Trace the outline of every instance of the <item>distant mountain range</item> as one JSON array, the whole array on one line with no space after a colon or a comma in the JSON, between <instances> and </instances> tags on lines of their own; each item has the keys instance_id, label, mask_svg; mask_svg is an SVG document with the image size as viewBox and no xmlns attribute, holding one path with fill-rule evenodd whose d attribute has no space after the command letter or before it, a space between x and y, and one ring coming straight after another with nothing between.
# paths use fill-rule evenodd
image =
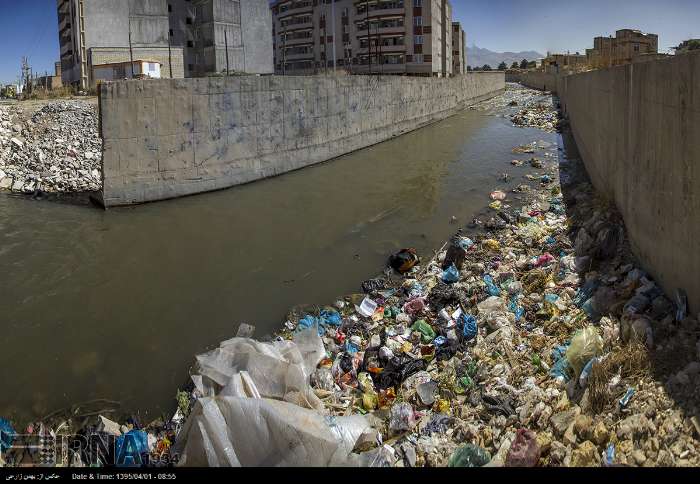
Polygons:
<instances>
[{"instance_id":1,"label":"distant mountain range","mask_svg":"<svg viewBox=\"0 0 700 484\"><path fill-rule=\"evenodd\" d=\"M475 45L467 48L467 65L474 67L481 67L486 64L490 65L495 70L501 62L505 62L509 68L514 61L519 63L524 59L532 61L545 57L545 56L535 51L511 52L495 52Z\"/></svg>"}]
</instances>

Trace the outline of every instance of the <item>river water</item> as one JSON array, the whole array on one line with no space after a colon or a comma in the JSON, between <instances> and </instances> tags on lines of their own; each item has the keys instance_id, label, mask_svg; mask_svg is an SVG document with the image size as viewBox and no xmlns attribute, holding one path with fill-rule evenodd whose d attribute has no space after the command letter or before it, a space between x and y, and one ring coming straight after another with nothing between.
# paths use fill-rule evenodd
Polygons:
<instances>
[{"instance_id":1,"label":"river water","mask_svg":"<svg viewBox=\"0 0 700 484\"><path fill-rule=\"evenodd\" d=\"M557 143L558 137L535 129L513 127L509 120L483 111L468 110L446 120L398 138L310 168L223 191L106 212L93 207L34 200L0 193L0 366L3 375L0 396L0 416L23 420L41 417L57 409L99 397L120 401L124 410L139 411L145 419L174 409L174 391L184 383L195 355L234 335L240 323L255 324L257 337L278 329L290 307L303 303L331 304L338 295L360 292L360 282L380 272L390 252L413 246L428 257L453 233L487 208L491 190L513 188L531 168L510 166L510 160L529 156L511 154L513 146L539 140ZM498 180L504 171L512 175L510 185Z\"/></svg>"}]
</instances>

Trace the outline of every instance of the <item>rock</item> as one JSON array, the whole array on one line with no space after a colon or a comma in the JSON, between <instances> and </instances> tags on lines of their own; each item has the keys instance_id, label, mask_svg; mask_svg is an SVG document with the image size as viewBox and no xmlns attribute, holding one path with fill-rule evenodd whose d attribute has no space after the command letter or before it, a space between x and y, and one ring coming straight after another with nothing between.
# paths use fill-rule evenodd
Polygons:
<instances>
[{"instance_id":1,"label":"rock","mask_svg":"<svg viewBox=\"0 0 700 484\"><path fill-rule=\"evenodd\" d=\"M640 466L644 464L647 460L646 456L642 450L638 449L634 451L633 451L631 455L632 459L636 462L636 464Z\"/></svg>"},{"instance_id":2,"label":"rock","mask_svg":"<svg viewBox=\"0 0 700 484\"><path fill-rule=\"evenodd\" d=\"M591 440L593 432L593 422L592 418L586 415L581 414L577 416L574 422L574 429L575 434L583 440Z\"/></svg>"},{"instance_id":3,"label":"rock","mask_svg":"<svg viewBox=\"0 0 700 484\"><path fill-rule=\"evenodd\" d=\"M381 435L378 430L374 429L369 429L362 433L356 442L354 450L357 452L364 452L370 450L379 446L382 442Z\"/></svg>"},{"instance_id":4,"label":"rock","mask_svg":"<svg viewBox=\"0 0 700 484\"><path fill-rule=\"evenodd\" d=\"M577 444L577 439L576 434L574 430L575 426L575 422L572 422L565 432L564 431L563 442L567 445L573 446Z\"/></svg>"},{"instance_id":5,"label":"rock","mask_svg":"<svg viewBox=\"0 0 700 484\"><path fill-rule=\"evenodd\" d=\"M572 452L571 461L571 467L594 467L599 465L600 461L596 446L590 441L585 441Z\"/></svg>"},{"instance_id":6,"label":"rock","mask_svg":"<svg viewBox=\"0 0 700 484\"><path fill-rule=\"evenodd\" d=\"M24 142L23 142L19 139L14 137L10 139L11 144L17 149L22 149L24 146Z\"/></svg>"},{"instance_id":7,"label":"rock","mask_svg":"<svg viewBox=\"0 0 700 484\"><path fill-rule=\"evenodd\" d=\"M610 434L605 424L601 420L593 427L593 432L592 439L595 444L602 447L608 442Z\"/></svg>"},{"instance_id":8,"label":"rock","mask_svg":"<svg viewBox=\"0 0 700 484\"><path fill-rule=\"evenodd\" d=\"M566 411L555 414L550 418L550 423L555 432L556 435L562 436L566 431L573 423L580 410L577 406Z\"/></svg>"}]
</instances>

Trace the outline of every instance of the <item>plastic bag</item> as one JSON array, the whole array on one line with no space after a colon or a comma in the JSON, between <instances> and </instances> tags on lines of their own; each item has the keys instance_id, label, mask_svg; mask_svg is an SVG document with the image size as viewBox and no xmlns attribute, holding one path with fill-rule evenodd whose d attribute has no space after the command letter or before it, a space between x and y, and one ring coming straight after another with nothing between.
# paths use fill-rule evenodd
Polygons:
<instances>
[{"instance_id":1,"label":"plastic bag","mask_svg":"<svg viewBox=\"0 0 700 484\"><path fill-rule=\"evenodd\" d=\"M443 272L441 277L442 281L449 284L453 283L458 282L460 277L459 272L454 264L447 269Z\"/></svg>"},{"instance_id":2,"label":"plastic bag","mask_svg":"<svg viewBox=\"0 0 700 484\"><path fill-rule=\"evenodd\" d=\"M487 292L492 296L500 296L501 292L500 288L496 285L491 275L487 274L483 275L483 280L486 285Z\"/></svg>"},{"instance_id":3,"label":"plastic bag","mask_svg":"<svg viewBox=\"0 0 700 484\"><path fill-rule=\"evenodd\" d=\"M472 444L466 444L456 450L450 458L448 463L448 467L481 467L489 463L491 457L487 450Z\"/></svg>"},{"instance_id":4,"label":"plastic bag","mask_svg":"<svg viewBox=\"0 0 700 484\"><path fill-rule=\"evenodd\" d=\"M436 336L436 334L432 327L424 320L421 319L416 321L411 328L413 331L417 331L421 333L421 339L424 344L427 344L434 340Z\"/></svg>"},{"instance_id":5,"label":"plastic bag","mask_svg":"<svg viewBox=\"0 0 700 484\"><path fill-rule=\"evenodd\" d=\"M115 462L118 467L140 467L146 463L146 458L149 453L148 444L148 434L143 431L134 429L116 438L116 451Z\"/></svg>"},{"instance_id":6,"label":"plastic bag","mask_svg":"<svg viewBox=\"0 0 700 484\"><path fill-rule=\"evenodd\" d=\"M507 455L505 463L506 467L535 467L538 463L541 451L536 439L536 435L533 431L521 428L517 430L516 437L512 443Z\"/></svg>"},{"instance_id":7,"label":"plastic bag","mask_svg":"<svg viewBox=\"0 0 700 484\"><path fill-rule=\"evenodd\" d=\"M16 433L10 422L4 418L0 418L0 451L4 451L11 447L15 437Z\"/></svg>"},{"instance_id":8,"label":"plastic bag","mask_svg":"<svg viewBox=\"0 0 700 484\"><path fill-rule=\"evenodd\" d=\"M597 327L589 326L578 332L573 338L570 345L566 353L566 357L570 364L574 372L574 377L578 378L587 362L596 356L600 356L603 352L603 342L602 338L598 332Z\"/></svg>"},{"instance_id":9,"label":"plastic bag","mask_svg":"<svg viewBox=\"0 0 700 484\"><path fill-rule=\"evenodd\" d=\"M391 409L391 413L389 425L389 430L391 435L396 435L402 432L409 431L415 426L416 422L414 412L412 406L405 402L393 405Z\"/></svg>"},{"instance_id":10,"label":"plastic bag","mask_svg":"<svg viewBox=\"0 0 700 484\"><path fill-rule=\"evenodd\" d=\"M478 332L477 321L475 317L471 315L466 314L462 314L459 320L462 326L463 335L466 341L471 341L477 336Z\"/></svg>"},{"instance_id":11,"label":"plastic bag","mask_svg":"<svg viewBox=\"0 0 700 484\"><path fill-rule=\"evenodd\" d=\"M364 416L334 417L325 417L314 411L287 402L265 399L254 399L235 397L200 398L179 435L175 450L180 457L179 465L188 467L269 466L309 466L314 467L347 465L356 441L370 426Z\"/></svg>"}]
</instances>

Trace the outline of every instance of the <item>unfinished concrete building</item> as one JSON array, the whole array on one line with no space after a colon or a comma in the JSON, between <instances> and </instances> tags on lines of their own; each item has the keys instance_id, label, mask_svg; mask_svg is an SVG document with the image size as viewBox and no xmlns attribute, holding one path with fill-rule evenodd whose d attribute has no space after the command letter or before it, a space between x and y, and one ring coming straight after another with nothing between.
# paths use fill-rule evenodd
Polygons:
<instances>
[{"instance_id":1,"label":"unfinished concrete building","mask_svg":"<svg viewBox=\"0 0 700 484\"><path fill-rule=\"evenodd\" d=\"M452 7L449 0L322 0L275 0L272 4L275 69L276 74L299 75L311 75L334 70L355 74L398 74L445 77L452 74Z\"/></svg>"},{"instance_id":2,"label":"unfinished concrete building","mask_svg":"<svg viewBox=\"0 0 700 484\"><path fill-rule=\"evenodd\" d=\"M452 22L452 53L453 75L466 74L466 35L459 22Z\"/></svg>"},{"instance_id":3,"label":"unfinished concrete building","mask_svg":"<svg viewBox=\"0 0 700 484\"><path fill-rule=\"evenodd\" d=\"M170 20L172 43L184 48L185 77L198 77L213 73L225 73L270 74L274 73L272 42L270 35L272 20L268 0L170 0Z\"/></svg>"},{"instance_id":4,"label":"unfinished concrete building","mask_svg":"<svg viewBox=\"0 0 700 484\"><path fill-rule=\"evenodd\" d=\"M57 0L62 72L63 82L84 89L94 87L97 81L141 76L175 78L200 76L227 71L254 74L269 74L273 72L271 28L271 16L267 0Z\"/></svg>"}]
</instances>

